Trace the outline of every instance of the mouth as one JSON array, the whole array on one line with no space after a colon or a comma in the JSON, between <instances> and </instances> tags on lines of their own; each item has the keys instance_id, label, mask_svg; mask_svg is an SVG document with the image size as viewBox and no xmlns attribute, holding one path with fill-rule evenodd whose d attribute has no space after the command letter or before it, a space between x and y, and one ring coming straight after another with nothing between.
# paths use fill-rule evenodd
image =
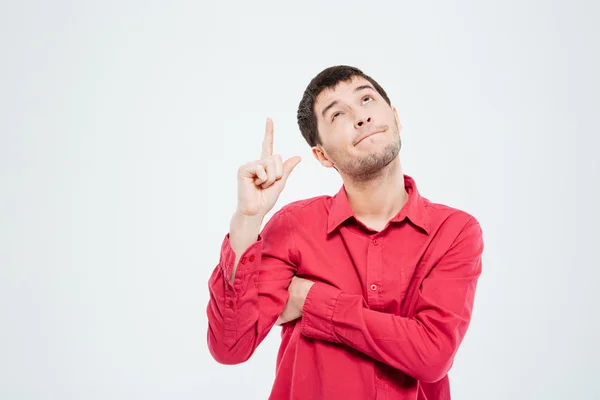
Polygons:
<instances>
[{"instance_id":1,"label":"mouth","mask_svg":"<svg viewBox=\"0 0 600 400\"><path fill-rule=\"evenodd\" d=\"M363 140L367 138L376 134L384 132L384 130L377 130L375 131L369 132L362 134L354 144L355 146L357 145Z\"/></svg>"}]
</instances>

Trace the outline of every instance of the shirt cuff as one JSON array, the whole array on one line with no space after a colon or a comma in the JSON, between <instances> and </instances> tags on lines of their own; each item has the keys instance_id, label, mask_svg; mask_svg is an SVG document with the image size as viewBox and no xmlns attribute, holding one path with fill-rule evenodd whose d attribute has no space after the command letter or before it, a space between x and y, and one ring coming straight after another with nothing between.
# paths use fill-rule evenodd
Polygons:
<instances>
[{"instance_id":1,"label":"shirt cuff","mask_svg":"<svg viewBox=\"0 0 600 400\"><path fill-rule=\"evenodd\" d=\"M241 256L238 265L235 278L235 282L240 278L255 272L260 264L262 252L262 245L263 243L261 235L259 234L256 242L252 243L244 252ZM220 255L220 263L222 271L228 282L235 264L236 255L231 245L228 232L222 243Z\"/></svg>"},{"instance_id":2,"label":"shirt cuff","mask_svg":"<svg viewBox=\"0 0 600 400\"><path fill-rule=\"evenodd\" d=\"M309 291L305 300L302 311L301 324L301 331L303 335L316 339L339 343L341 342L334 333L334 327L332 321L338 299L342 291L330 285L320 282L314 282Z\"/></svg>"}]
</instances>

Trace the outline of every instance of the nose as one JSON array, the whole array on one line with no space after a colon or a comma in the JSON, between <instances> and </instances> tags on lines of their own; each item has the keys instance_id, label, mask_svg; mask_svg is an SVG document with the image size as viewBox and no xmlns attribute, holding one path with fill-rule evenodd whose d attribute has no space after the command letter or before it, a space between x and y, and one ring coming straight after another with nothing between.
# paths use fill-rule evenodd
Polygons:
<instances>
[{"instance_id":1,"label":"nose","mask_svg":"<svg viewBox=\"0 0 600 400\"><path fill-rule=\"evenodd\" d=\"M363 126L366 122L367 124L371 123L372 119L369 115L369 117L365 116L358 117L355 123L355 128L359 128Z\"/></svg>"}]
</instances>

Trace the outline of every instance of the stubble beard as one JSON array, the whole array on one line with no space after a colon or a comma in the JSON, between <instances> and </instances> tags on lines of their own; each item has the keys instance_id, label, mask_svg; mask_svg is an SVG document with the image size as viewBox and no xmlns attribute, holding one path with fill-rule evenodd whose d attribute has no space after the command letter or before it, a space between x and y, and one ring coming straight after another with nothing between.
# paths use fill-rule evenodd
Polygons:
<instances>
[{"instance_id":1,"label":"stubble beard","mask_svg":"<svg viewBox=\"0 0 600 400\"><path fill-rule=\"evenodd\" d=\"M383 150L360 157L349 157L336 163L338 167L339 171L356 183L364 183L375 179L384 173L387 166L395 160L399 153L401 148L401 140L397 123L394 123L392 127L394 134L394 140L386 145Z\"/></svg>"}]
</instances>

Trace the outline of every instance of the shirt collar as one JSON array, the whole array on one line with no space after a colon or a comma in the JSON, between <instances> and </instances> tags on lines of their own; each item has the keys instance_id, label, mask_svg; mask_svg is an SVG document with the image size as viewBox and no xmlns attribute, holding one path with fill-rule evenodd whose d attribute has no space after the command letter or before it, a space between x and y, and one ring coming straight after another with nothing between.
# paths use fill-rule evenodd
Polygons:
<instances>
[{"instance_id":1,"label":"shirt collar","mask_svg":"<svg viewBox=\"0 0 600 400\"><path fill-rule=\"evenodd\" d=\"M407 218L414 224L421 228L429 235L429 224L425 198L421 197L413 178L404 174L404 180L405 188L408 193L408 201L397 214L389 221L394 222L400 222ZM350 217L356 217L350 206L346 190L343 184L341 188L333 198L328 217L328 225L327 234L329 234Z\"/></svg>"}]
</instances>

